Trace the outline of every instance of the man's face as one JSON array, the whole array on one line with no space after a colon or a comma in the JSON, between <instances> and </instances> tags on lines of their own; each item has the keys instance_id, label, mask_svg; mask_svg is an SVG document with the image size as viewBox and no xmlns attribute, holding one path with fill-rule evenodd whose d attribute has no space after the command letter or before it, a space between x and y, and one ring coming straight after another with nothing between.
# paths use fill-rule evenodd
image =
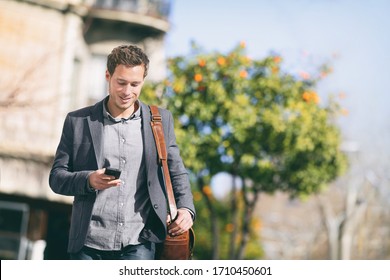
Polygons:
<instances>
[{"instance_id":1,"label":"man's face","mask_svg":"<svg viewBox=\"0 0 390 280\"><path fill-rule=\"evenodd\" d=\"M118 65L115 70L112 76L107 70L106 73L106 79L108 82L110 98L109 96L108 107L111 115L115 117L127 117L131 115L134 111L134 104L139 97L141 92L142 87L144 83L144 72L145 70L143 65L136 66L130 67L123 65Z\"/></svg>"}]
</instances>

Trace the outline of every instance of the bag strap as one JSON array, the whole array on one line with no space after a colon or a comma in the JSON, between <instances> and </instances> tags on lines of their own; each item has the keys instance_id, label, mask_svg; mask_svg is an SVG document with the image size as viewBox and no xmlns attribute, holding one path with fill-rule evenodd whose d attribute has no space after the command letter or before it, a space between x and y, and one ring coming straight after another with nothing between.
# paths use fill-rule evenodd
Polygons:
<instances>
[{"instance_id":1,"label":"bag strap","mask_svg":"<svg viewBox=\"0 0 390 280\"><path fill-rule=\"evenodd\" d=\"M151 105L150 108L152 116L151 119L151 126L155 140L157 150L159 159L161 165L165 188L167 193L168 213L170 216L171 222L176 218L177 214L177 208L175 200L171 181L168 167L167 158L167 151L164 136L162 121L162 117L159 112L158 107Z\"/></svg>"}]
</instances>

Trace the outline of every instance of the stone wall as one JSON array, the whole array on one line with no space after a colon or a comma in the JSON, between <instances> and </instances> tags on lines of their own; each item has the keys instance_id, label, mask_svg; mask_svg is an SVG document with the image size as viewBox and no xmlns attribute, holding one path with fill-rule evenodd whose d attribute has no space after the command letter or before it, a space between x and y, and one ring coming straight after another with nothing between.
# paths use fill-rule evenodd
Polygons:
<instances>
[{"instance_id":1,"label":"stone wall","mask_svg":"<svg viewBox=\"0 0 390 280\"><path fill-rule=\"evenodd\" d=\"M55 6L33 4L28 1L0 1L0 137L0 192L20 194L33 197L45 197L51 199L47 178L51 159L54 154L60 135L64 116L71 106L77 106L83 104L83 99L76 91L80 89L72 85L72 75L74 68L74 60L78 58L85 61L87 57L86 47L80 31L82 23L80 16L74 13L66 13Z\"/></svg>"}]
</instances>

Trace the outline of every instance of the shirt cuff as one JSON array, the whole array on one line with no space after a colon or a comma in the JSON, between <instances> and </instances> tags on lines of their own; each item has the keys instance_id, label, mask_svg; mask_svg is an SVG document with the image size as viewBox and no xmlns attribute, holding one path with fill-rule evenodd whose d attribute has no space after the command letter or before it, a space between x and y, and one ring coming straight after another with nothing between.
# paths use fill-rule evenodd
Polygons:
<instances>
[{"instance_id":1,"label":"shirt cuff","mask_svg":"<svg viewBox=\"0 0 390 280\"><path fill-rule=\"evenodd\" d=\"M190 214L192 218L193 222L194 221L195 215L193 211L191 209L187 208L181 208L187 210Z\"/></svg>"}]
</instances>

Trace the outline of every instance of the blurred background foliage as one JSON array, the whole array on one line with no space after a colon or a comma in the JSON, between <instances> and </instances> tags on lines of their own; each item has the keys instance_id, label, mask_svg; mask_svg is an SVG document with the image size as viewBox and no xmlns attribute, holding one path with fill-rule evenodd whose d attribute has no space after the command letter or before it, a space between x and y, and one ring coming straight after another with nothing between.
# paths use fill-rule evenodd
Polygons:
<instances>
[{"instance_id":1,"label":"blurred background foliage","mask_svg":"<svg viewBox=\"0 0 390 280\"><path fill-rule=\"evenodd\" d=\"M161 83L145 83L141 99L147 103L159 105L169 109L174 115L177 141L185 164L190 172L197 212L197 219L194 226L196 235L195 259L259 259L263 254L259 237L261 222L253 216L260 193L287 192L291 197L304 198L322 190L345 171L347 166L347 157L340 151L341 137L336 120L343 111L339 104L331 97L322 99L316 92L316 84L331 72L329 65L319 65L317 73L302 73L298 76L290 74L288 70L283 68L283 57L273 54L261 59L252 59L246 55L246 43L242 42L227 53L213 52L205 52L194 43L190 55L173 57L168 62L169 77ZM222 172L226 172L232 176L232 183L227 196L219 200L214 196L210 184L212 177Z\"/></svg>"}]
</instances>

